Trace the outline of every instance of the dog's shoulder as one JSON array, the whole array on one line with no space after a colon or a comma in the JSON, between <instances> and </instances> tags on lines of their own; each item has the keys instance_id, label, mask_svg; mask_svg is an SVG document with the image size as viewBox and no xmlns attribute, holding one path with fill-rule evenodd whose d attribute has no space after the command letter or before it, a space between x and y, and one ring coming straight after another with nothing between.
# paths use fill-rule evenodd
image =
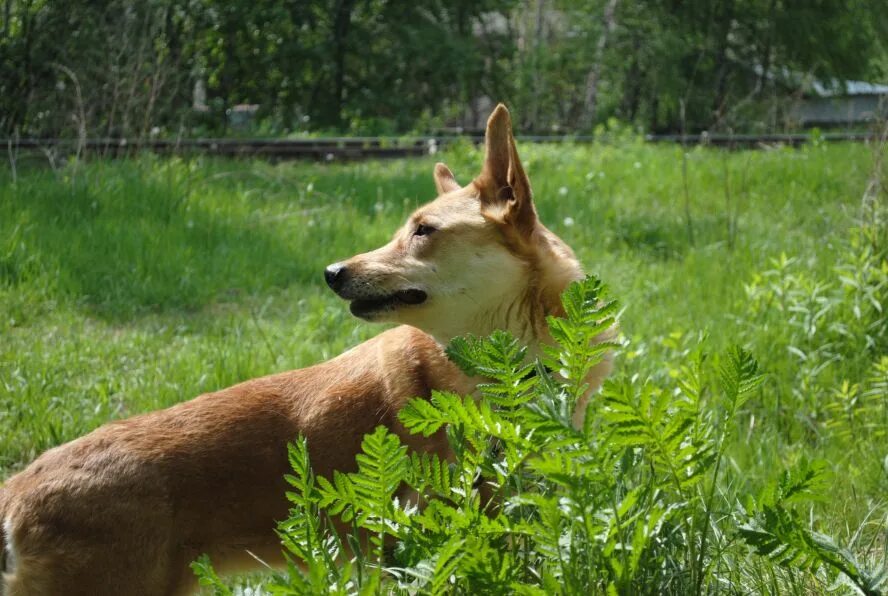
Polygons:
<instances>
[{"instance_id":1,"label":"dog's shoulder","mask_svg":"<svg viewBox=\"0 0 888 596\"><path fill-rule=\"evenodd\" d=\"M431 336L412 326L403 325L387 331L376 338L379 340L380 368L393 394L403 393L399 386L409 382L414 392L413 396L426 397L434 390L450 391L462 394L472 393L476 384L465 375L448 359L444 347Z\"/></svg>"}]
</instances>

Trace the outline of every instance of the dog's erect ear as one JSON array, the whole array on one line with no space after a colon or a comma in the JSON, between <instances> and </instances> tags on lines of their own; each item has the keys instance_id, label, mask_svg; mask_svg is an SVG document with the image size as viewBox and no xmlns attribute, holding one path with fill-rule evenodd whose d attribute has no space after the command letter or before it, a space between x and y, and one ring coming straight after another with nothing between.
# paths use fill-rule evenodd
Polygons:
<instances>
[{"instance_id":1,"label":"dog's erect ear","mask_svg":"<svg viewBox=\"0 0 888 596\"><path fill-rule=\"evenodd\" d=\"M511 224L521 232L528 235L533 231L537 218L532 199L531 187L518 155L512 130L509 112L503 104L498 104L488 120L485 136L485 161L481 173L476 182L481 194L482 203L492 212L499 212L504 223Z\"/></svg>"},{"instance_id":2,"label":"dog's erect ear","mask_svg":"<svg viewBox=\"0 0 888 596\"><path fill-rule=\"evenodd\" d=\"M488 120L485 135L485 160L479 180L485 185L485 190L497 190L502 187L509 185L508 176L511 157L511 146L510 142L512 136L510 114L503 104L499 104L494 110Z\"/></svg>"},{"instance_id":3,"label":"dog's erect ear","mask_svg":"<svg viewBox=\"0 0 888 596\"><path fill-rule=\"evenodd\" d=\"M435 165L434 172L434 177L436 189L439 195L442 195L457 190L461 188L450 169L443 163L439 162Z\"/></svg>"}]
</instances>

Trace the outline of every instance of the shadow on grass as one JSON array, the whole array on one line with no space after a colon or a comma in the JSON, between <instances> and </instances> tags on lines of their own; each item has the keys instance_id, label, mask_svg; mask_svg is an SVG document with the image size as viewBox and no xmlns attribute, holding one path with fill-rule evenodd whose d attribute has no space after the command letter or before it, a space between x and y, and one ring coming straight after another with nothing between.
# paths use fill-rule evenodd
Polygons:
<instances>
[{"instance_id":1,"label":"shadow on grass","mask_svg":"<svg viewBox=\"0 0 888 596\"><path fill-rule=\"evenodd\" d=\"M675 218L657 217L639 214L622 214L613 220L609 234L614 244L625 246L632 252L663 260L679 258L685 254L689 246L686 225Z\"/></svg>"},{"instance_id":2,"label":"shadow on grass","mask_svg":"<svg viewBox=\"0 0 888 596\"><path fill-rule=\"evenodd\" d=\"M0 284L27 292L40 285L51 287L43 294L51 298L65 297L102 318L119 319L146 313L199 309L216 299L284 287L294 283L321 283L323 267L331 257L300 217L265 224L249 217L249 209L223 195L206 198L190 192L180 172L166 172L140 164L113 164L89 168L75 180L62 179L50 172L25 178L15 186L0 187L0 256Z\"/></svg>"},{"instance_id":3,"label":"shadow on grass","mask_svg":"<svg viewBox=\"0 0 888 596\"><path fill-rule=\"evenodd\" d=\"M710 215L697 216L692 219L694 242L692 247L686 220L677 214L664 215L623 213L613 219L607 232L611 245L624 247L634 254L661 261L684 258L693 247L702 247L728 242L727 225L723 217ZM740 235L746 232L742 229Z\"/></svg>"}]
</instances>

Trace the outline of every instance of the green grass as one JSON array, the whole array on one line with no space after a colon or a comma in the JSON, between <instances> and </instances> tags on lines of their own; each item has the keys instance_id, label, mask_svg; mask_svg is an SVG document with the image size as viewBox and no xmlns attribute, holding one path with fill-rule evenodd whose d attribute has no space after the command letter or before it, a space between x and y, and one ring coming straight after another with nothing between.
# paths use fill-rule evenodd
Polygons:
<instances>
[{"instance_id":1,"label":"green grass","mask_svg":"<svg viewBox=\"0 0 888 596\"><path fill-rule=\"evenodd\" d=\"M80 164L56 172L40 169L0 173L0 478L18 470L43 450L83 434L109 420L163 407L252 377L311 364L336 355L382 329L351 318L345 305L323 286L323 266L382 244L415 206L433 198L432 159L329 165L144 158L139 160ZM714 351L736 342L749 346L769 377L759 396L746 405L729 464L744 470L749 489L759 487L785 465L804 457L825 459L835 471L835 488L818 508L825 530L847 543L863 523L860 543L885 532L888 438L835 418L841 382L863 383L875 357L886 352L885 338L853 325L881 318L849 315L857 294L834 271L854 253L850 231L861 215L861 198L873 169L871 149L863 145L813 145L800 149L728 152L695 148L687 153L684 179L682 148L628 142L616 145L520 147L534 190L541 219L575 249L588 270L602 277L625 307L621 324L630 344L618 362L618 370L666 378L705 330ZM478 172L482 155L465 144L442 156L463 183ZM813 330L797 322L819 306L828 308ZM796 259L781 271L761 277L783 255ZM805 302L819 285L831 285L822 301ZM684 214L689 201L693 245ZM745 288L760 276L756 291Z\"/></svg>"}]
</instances>

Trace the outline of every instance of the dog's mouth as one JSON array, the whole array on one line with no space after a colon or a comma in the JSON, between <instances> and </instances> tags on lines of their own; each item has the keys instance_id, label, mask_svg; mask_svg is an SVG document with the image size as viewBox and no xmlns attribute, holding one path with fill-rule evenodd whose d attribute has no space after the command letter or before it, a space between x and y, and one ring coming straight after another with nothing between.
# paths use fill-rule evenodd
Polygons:
<instances>
[{"instance_id":1,"label":"dog's mouth","mask_svg":"<svg viewBox=\"0 0 888 596\"><path fill-rule=\"evenodd\" d=\"M426 301L428 297L425 291L417 289L408 289L404 290L400 290L389 295L369 298L361 298L352 300L350 304L350 312L357 317L366 318L379 313L393 310L399 306L408 305L419 305Z\"/></svg>"}]
</instances>

